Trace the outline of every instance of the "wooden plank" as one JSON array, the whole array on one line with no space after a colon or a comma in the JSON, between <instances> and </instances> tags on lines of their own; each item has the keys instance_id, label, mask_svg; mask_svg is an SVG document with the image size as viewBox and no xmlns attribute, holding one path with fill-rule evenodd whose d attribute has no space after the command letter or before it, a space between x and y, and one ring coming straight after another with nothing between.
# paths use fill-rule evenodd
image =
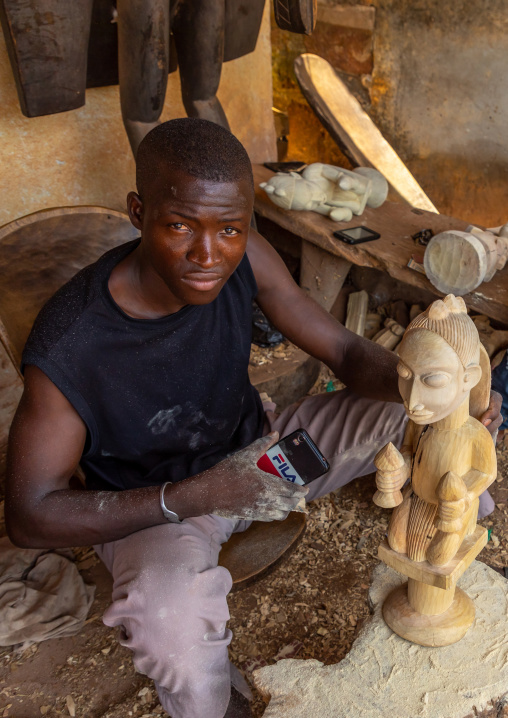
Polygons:
<instances>
[{"instance_id":1,"label":"wooden plank","mask_svg":"<svg viewBox=\"0 0 508 718\"><path fill-rule=\"evenodd\" d=\"M341 257L323 253L321 249L308 242L304 241L302 247L300 278L300 286L313 298L328 311L331 309L343 285L352 263Z\"/></svg>"},{"instance_id":2,"label":"wooden plank","mask_svg":"<svg viewBox=\"0 0 508 718\"><path fill-rule=\"evenodd\" d=\"M398 553L390 548L385 537L378 549L378 557L388 566L408 577L429 585L446 590L454 586L460 577L488 542L488 532L483 526L477 525L473 534L465 538L461 546L452 560L444 566L440 567L433 566L426 561L416 562L409 559L406 554Z\"/></svg>"},{"instance_id":3,"label":"wooden plank","mask_svg":"<svg viewBox=\"0 0 508 718\"><path fill-rule=\"evenodd\" d=\"M363 290L349 295L347 311L347 316L345 325L347 329L360 336L364 336L366 317L368 306L369 297L366 291Z\"/></svg>"},{"instance_id":4,"label":"wooden plank","mask_svg":"<svg viewBox=\"0 0 508 718\"><path fill-rule=\"evenodd\" d=\"M438 211L405 165L337 74L333 68L325 59L313 54L306 53L295 59L294 67L297 80L306 99L320 120L348 158L359 166L372 167L380 171L398 194L412 206L435 212Z\"/></svg>"},{"instance_id":5,"label":"wooden plank","mask_svg":"<svg viewBox=\"0 0 508 718\"><path fill-rule=\"evenodd\" d=\"M443 296L424 275L406 266L413 253L423 254L423 247L416 245L410 236L425 228L431 229L435 234L452 229L464 230L470 225L462 220L417 209L404 204L386 202L378 209L367 208L361 217L355 217L349 222L336 222L314 212L284 210L273 204L264 191L259 188L259 183L268 180L274 173L260 165L253 165L256 189L255 208L257 213L335 256L340 256L357 265L375 268L386 272L396 279L432 292L436 296ZM508 266L495 274L491 281L482 285L463 298L469 308L504 323L508 324ZM381 238L375 241L354 246L348 245L333 237L333 230L363 225L381 233Z\"/></svg>"}]
</instances>

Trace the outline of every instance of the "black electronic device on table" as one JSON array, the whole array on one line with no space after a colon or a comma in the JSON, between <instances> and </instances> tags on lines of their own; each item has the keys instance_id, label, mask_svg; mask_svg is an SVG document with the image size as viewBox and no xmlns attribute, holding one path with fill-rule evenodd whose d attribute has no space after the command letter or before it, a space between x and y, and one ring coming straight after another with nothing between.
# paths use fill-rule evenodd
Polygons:
<instances>
[{"instance_id":1,"label":"black electronic device on table","mask_svg":"<svg viewBox=\"0 0 508 718\"><path fill-rule=\"evenodd\" d=\"M356 227L334 231L333 236L350 245L354 245L375 240L380 238L380 234L364 226L358 226Z\"/></svg>"},{"instance_id":2,"label":"black electronic device on table","mask_svg":"<svg viewBox=\"0 0 508 718\"><path fill-rule=\"evenodd\" d=\"M284 437L272 447L258 460L257 464L262 470L300 485L306 485L328 471L330 467L327 461L305 430L299 429Z\"/></svg>"}]
</instances>

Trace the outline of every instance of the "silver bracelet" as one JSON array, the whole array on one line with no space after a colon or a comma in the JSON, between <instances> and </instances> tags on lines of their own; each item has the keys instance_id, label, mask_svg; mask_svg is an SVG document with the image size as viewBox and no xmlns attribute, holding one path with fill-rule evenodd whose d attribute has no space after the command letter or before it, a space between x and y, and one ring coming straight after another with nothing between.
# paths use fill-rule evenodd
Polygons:
<instances>
[{"instance_id":1,"label":"silver bracelet","mask_svg":"<svg viewBox=\"0 0 508 718\"><path fill-rule=\"evenodd\" d=\"M182 523L177 513L168 509L165 504L164 497L164 492L167 485L173 482L165 482L160 489L160 504L162 512L167 521L173 523Z\"/></svg>"}]
</instances>

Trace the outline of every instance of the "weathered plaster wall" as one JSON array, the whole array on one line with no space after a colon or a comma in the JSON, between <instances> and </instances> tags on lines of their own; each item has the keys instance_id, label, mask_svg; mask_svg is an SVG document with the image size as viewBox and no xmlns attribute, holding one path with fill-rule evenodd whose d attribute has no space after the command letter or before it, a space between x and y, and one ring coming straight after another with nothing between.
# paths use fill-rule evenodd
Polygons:
<instances>
[{"instance_id":1,"label":"weathered plaster wall","mask_svg":"<svg viewBox=\"0 0 508 718\"><path fill-rule=\"evenodd\" d=\"M0 141L2 149L0 156L0 190L2 198L0 209L0 225L18 217L43 208L63 205L96 204L124 210L126 193L134 187L134 164L121 120L118 87L90 89L86 94L86 105L78 110L44 117L26 118L21 114L3 37L0 31ZM275 152L272 105L270 24L268 3L258 43L254 53L224 65L219 94L233 131L245 145L253 161L260 162L275 158ZM181 102L178 76L175 72L169 79L163 120L186 115Z\"/></svg>"},{"instance_id":2,"label":"weathered plaster wall","mask_svg":"<svg viewBox=\"0 0 508 718\"><path fill-rule=\"evenodd\" d=\"M491 226L508 221L508 133L506 129L508 110L508 4L503 0L456 0L452 3L433 0L377 0L372 91L373 114L386 136L405 160L440 211Z\"/></svg>"},{"instance_id":3,"label":"weathered plaster wall","mask_svg":"<svg viewBox=\"0 0 508 718\"><path fill-rule=\"evenodd\" d=\"M491 226L507 221L506 198L508 194L508 133L505 128L508 109L508 6L504 0L457 0L453 3L440 0L374 0L367 2L319 0L317 28L312 38L297 38L273 29L274 61L274 98L276 106L288 112L290 124L289 159L340 161L340 155L306 105L292 77L291 60L301 52L314 52L328 59L335 68L346 74L355 93L441 212Z\"/></svg>"},{"instance_id":4,"label":"weathered plaster wall","mask_svg":"<svg viewBox=\"0 0 508 718\"><path fill-rule=\"evenodd\" d=\"M301 94L295 79L293 67L294 59L303 52L310 52L325 58L333 67L342 72L355 84L355 89L368 101L368 95L362 84L365 77L370 79L373 65L373 37L375 9L369 6L343 5L333 2L326 5L321 1L318 5L317 27L311 36L298 35L279 30L272 16L272 39L274 74L274 106L289 115L288 158L307 162L326 161L348 167L348 162L319 122Z\"/></svg>"}]
</instances>

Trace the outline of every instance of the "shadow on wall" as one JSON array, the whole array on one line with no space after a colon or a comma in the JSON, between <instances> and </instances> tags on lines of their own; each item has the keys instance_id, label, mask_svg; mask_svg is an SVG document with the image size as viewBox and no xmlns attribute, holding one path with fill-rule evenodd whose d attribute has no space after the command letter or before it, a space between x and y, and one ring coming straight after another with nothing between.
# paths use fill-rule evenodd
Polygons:
<instances>
[{"instance_id":1,"label":"shadow on wall","mask_svg":"<svg viewBox=\"0 0 508 718\"><path fill-rule=\"evenodd\" d=\"M461 149L456 147L451 149L450 154L433 154L423 159L415 157L408 162L408 167L415 176L422 179L422 185L442 214L456 216L467 221L488 227L496 226L508 222L508 167L506 162L489 160L483 164L467 154L467 144ZM474 150L476 158L483 153L488 159L506 152L505 148L499 148L493 143L483 143L476 140Z\"/></svg>"}]
</instances>

